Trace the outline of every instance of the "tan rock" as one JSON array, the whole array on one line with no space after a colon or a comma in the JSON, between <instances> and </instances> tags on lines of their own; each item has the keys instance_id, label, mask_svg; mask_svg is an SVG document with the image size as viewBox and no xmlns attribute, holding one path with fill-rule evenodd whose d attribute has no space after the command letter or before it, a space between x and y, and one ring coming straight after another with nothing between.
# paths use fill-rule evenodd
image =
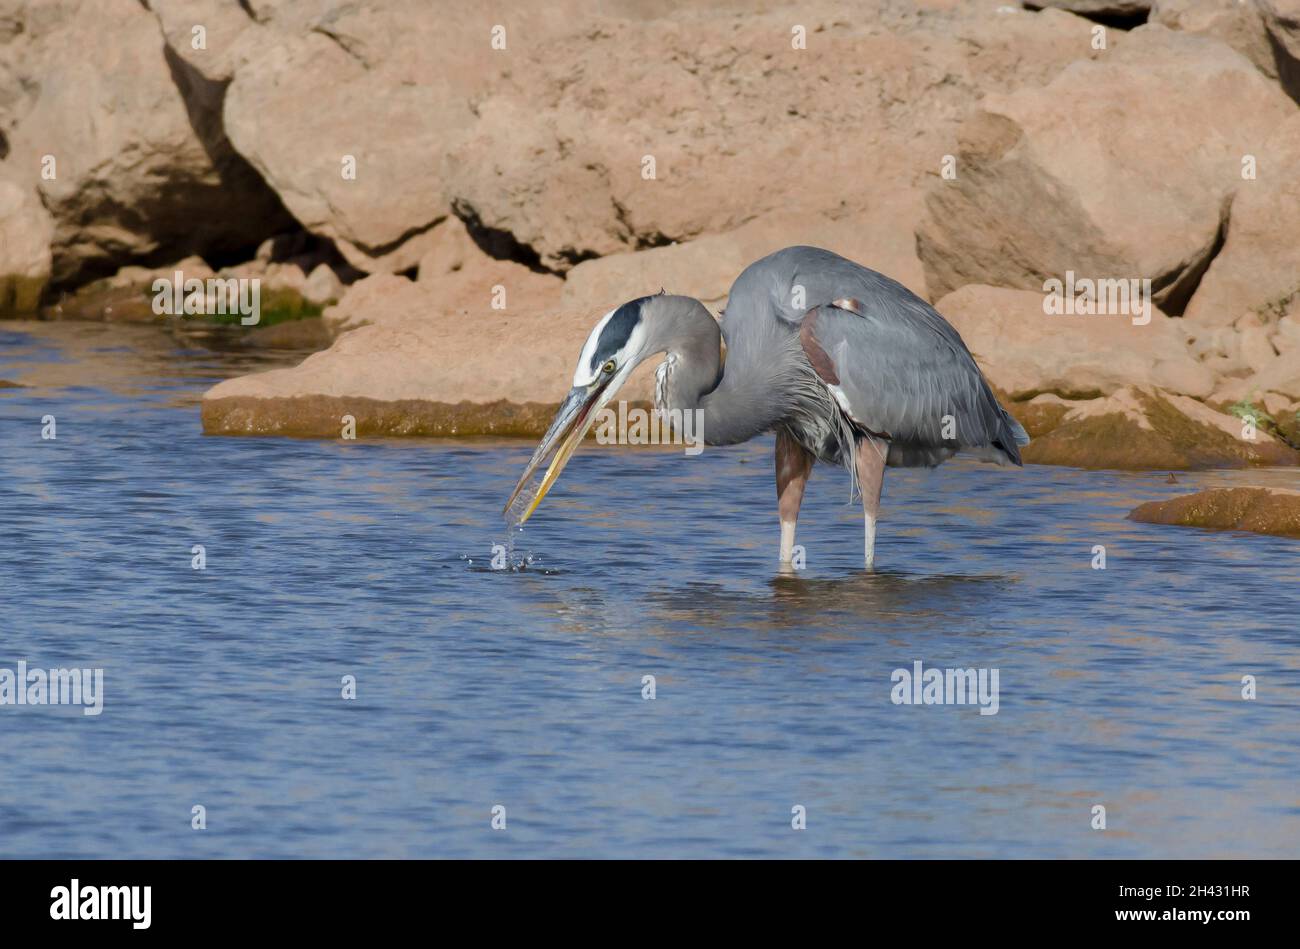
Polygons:
<instances>
[{"instance_id":1,"label":"tan rock","mask_svg":"<svg viewBox=\"0 0 1300 949\"><path fill-rule=\"evenodd\" d=\"M779 213L763 217L726 234L704 236L692 241L634 252L614 254L580 263L567 273L563 293L563 305L600 314L625 301L663 289L697 298L716 313L723 308L732 283L749 264L783 247L800 244L826 248L894 278L920 295L924 295L924 277L915 252L909 213L888 214L881 211L878 215L852 214L838 220L813 218L798 214ZM900 196L898 206L906 205L908 196Z\"/></svg>"},{"instance_id":2,"label":"tan rock","mask_svg":"<svg viewBox=\"0 0 1300 949\"><path fill-rule=\"evenodd\" d=\"M212 434L281 434L339 437L344 414L355 417L358 435L541 435L569 384L578 355L592 324L590 313L515 310L490 318L466 319L463 313L438 311L356 328L342 334L328 350L312 355L297 367L254 374L222 382L204 395L201 413L205 432ZM420 300L428 290L396 276L376 275L358 283L348 296L359 291L399 302ZM645 365L632 378L619 398L648 401L653 396L653 366Z\"/></svg>"},{"instance_id":3,"label":"tan rock","mask_svg":"<svg viewBox=\"0 0 1300 949\"><path fill-rule=\"evenodd\" d=\"M1162 501L1149 502L1136 507L1128 517L1133 520L1148 523L1253 532L1288 537L1300 538L1300 492L1254 487L1238 487L1207 490Z\"/></svg>"},{"instance_id":4,"label":"tan rock","mask_svg":"<svg viewBox=\"0 0 1300 949\"><path fill-rule=\"evenodd\" d=\"M1174 395L1155 388L1130 386L1070 409L1052 431L1036 438L1021 451L1025 462L1087 468L1140 469L1186 469L1256 465L1300 465L1300 453L1262 431L1256 431L1254 440L1244 439L1242 420L1215 411L1190 397Z\"/></svg>"},{"instance_id":5,"label":"tan rock","mask_svg":"<svg viewBox=\"0 0 1300 949\"><path fill-rule=\"evenodd\" d=\"M365 271L395 273L413 269L425 252L424 235L451 210L439 159L450 143L479 122L471 105L476 97L519 64L524 53L557 33L570 34L587 28L592 18L576 0L542 5L512 4L488 17L477 0L447 0L434 6L423 0L394 0L380 4L317 3L263 3L253 7L256 44L240 33L239 46L251 46L257 52L219 69L233 69L224 112L226 133L307 229L335 240L349 263ZM505 50L492 47L492 26L505 27ZM611 14L627 13L636 3L609 4ZM169 41L178 42L184 35L168 32Z\"/></svg>"},{"instance_id":6,"label":"tan rock","mask_svg":"<svg viewBox=\"0 0 1300 949\"><path fill-rule=\"evenodd\" d=\"M35 312L50 278L52 265L51 243L54 227L53 220L41 204L33 190L11 181L0 178L0 317Z\"/></svg>"},{"instance_id":7,"label":"tan rock","mask_svg":"<svg viewBox=\"0 0 1300 949\"><path fill-rule=\"evenodd\" d=\"M1293 399L1300 399L1300 348L1292 348L1277 356L1259 371L1248 377L1222 380L1210 397L1210 401L1217 403L1231 403L1243 400L1253 400L1261 394L1270 391L1281 393Z\"/></svg>"},{"instance_id":8,"label":"tan rock","mask_svg":"<svg viewBox=\"0 0 1300 949\"><path fill-rule=\"evenodd\" d=\"M1293 98L1300 102L1300 0L1257 0L1269 37L1277 65L1279 78L1283 86Z\"/></svg>"},{"instance_id":9,"label":"tan rock","mask_svg":"<svg viewBox=\"0 0 1300 949\"><path fill-rule=\"evenodd\" d=\"M800 4L796 21L807 29L808 49L791 48L791 8L732 16L697 8L647 23L610 22L591 27L579 41L567 36L525 51L526 60L476 106L478 120L444 157L443 172L457 212L474 226L510 235L552 270L565 271L587 259L735 230L757 217L795 210L806 218L859 216L866 226L890 220L874 213L940 170L960 116L983 91L1042 81L1072 60L1089 54L1087 22L1055 11L1038 16L993 3L966 4L922 14L908 4L878 4L873 14L847 17L837 3Z\"/></svg>"},{"instance_id":10,"label":"tan rock","mask_svg":"<svg viewBox=\"0 0 1300 949\"><path fill-rule=\"evenodd\" d=\"M337 305L326 310L324 314L325 325L338 334L360 326L431 319L438 313L459 317L468 325L495 322L516 312L546 312L559 307L563 281L554 275L537 273L510 261L500 261L487 257L475 249L461 267L438 276L431 275L417 282L393 275L377 274L358 281L349 288Z\"/></svg>"},{"instance_id":11,"label":"tan rock","mask_svg":"<svg viewBox=\"0 0 1300 949\"><path fill-rule=\"evenodd\" d=\"M460 270L480 257L483 253L474 242L462 221L454 216L444 220L430 231L424 253L419 261L417 279L424 281L440 278Z\"/></svg>"},{"instance_id":12,"label":"tan rock","mask_svg":"<svg viewBox=\"0 0 1300 949\"><path fill-rule=\"evenodd\" d=\"M1300 320L1295 316L1288 315L1279 320L1270 341L1275 349L1280 353L1288 352L1300 347Z\"/></svg>"},{"instance_id":13,"label":"tan rock","mask_svg":"<svg viewBox=\"0 0 1300 949\"><path fill-rule=\"evenodd\" d=\"M1172 313L1180 312L1216 245L1227 201L1239 184L1242 153L1261 153L1269 132L1295 112L1294 104L1239 54L1213 40L1147 24L1118 39L1104 57L1070 63L1050 84L987 97L962 129L955 180L934 179L927 196L927 213L918 232L918 247L932 293L938 296L971 282L1040 290L1049 277L1064 281L1069 270L1086 278L1150 278L1157 303Z\"/></svg>"},{"instance_id":14,"label":"tan rock","mask_svg":"<svg viewBox=\"0 0 1300 949\"><path fill-rule=\"evenodd\" d=\"M1241 181L1233 200L1224 245L1207 270L1185 314L1190 323L1220 325L1235 322L1243 310L1265 311L1276 318L1300 292L1300 204L1300 179L1295 172L1300 166L1300 112L1294 112L1255 154L1257 179Z\"/></svg>"},{"instance_id":15,"label":"tan rock","mask_svg":"<svg viewBox=\"0 0 1300 949\"><path fill-rule=\"evenodd\" d=\"M1059 9L1087 16L1137 16L1147 13L1155 0L1028 0L1025 6Z\"/></svg>"},{"instance_id":16,"label":"tan rock","mask_svg":"<svg viewBox=\"0 0 1300 949\"><path fill-rule=\"evenodd\" d=\"M1201 397L1211 394L1215 381L1212 372L1195 360L1187 347L1180 322L1152 308L1149 324L1135 325L1132 317L1121 315L1051 315L1044 312L1044 294L1030 291L969 285L939 300L935 306L957 329L990 381L1014 400L1025 400L1039 393L1052 392L1067 398L1087 398L1109 394L1130 384L1153 385L1178 393Z\"/></svg>"},{"instance_id":17,"label":"tan rock","mask_svg":"<svg viewBox=\"0 0 1300 949\"><path fill-rule=\"evenodd\" d=\"M1171 29L1220 40L1247 58L1265 75L1276 80L1279 73L1259 3L1236 0L1153 0L1149 20Z\"/></svg>"},{"instance_id":18,"label":"tan rock","mask_svg":"<svg viewBox=\"0 0 1300 949\"><path fill-rule=\"evenodd\" d=\"M5 165L38 188L55 221L52 279L57 283L77 282L163 250L179 257L191 253L234 253L255 243L260 233L293 225L272 193L231 146L221 129L221 88L166 54L154 19L137 0L83 0L78 4L52 4L61 15L46 23L24 62L32 81L31 102L9 136L12 149Z\"/></svg>"},{"instance_id":19,"label":"tan rock","mask_svg":"<svg viewBox=\"0 0 1300 949\"><path fill-rule=\"evenodd\" d=\"M1263 395L1261 402L1264 408L1270 415L1279 416L1286 414L1290 409L1292 402L1291 397L1275 392L1268 392Z\"/></svg>"},{"instance_id":20,"label":"tan rock","mask_svg":"<svg viewBox=\"0 0 1300 949\"><path fill-rule=\"evenodd\" d=\"M1265 327L1257 326L1242 330L1239 335L1241 357L1251 371L1257 373L1262 371L1277 358L1277 354L1269 340L1269 332Z\"/></svg>"},{"instance_id":21,"label":"tan rock","mask_svg":"<svg viewBox=\"0 0 1300 949\"><path fill-rule=\"evenodd\" d=\"M208 80L223 82L232 78L236 68L245 58L258 53L263 29L243 5L219 0L150 0L149 9L157 17L168 47L191 67Z\"/></svg>"},{"instance_id":22,"label":"tan rock","mask_svg":"<svg viewBox=\"0 0 1300 949\"><path fill-rule=\"evenodd\" d=\"M307 278L300 266L294 263L270 263L266 268L263 280L267 290L289 290L300 294L304 294Z\"/></svg>"},{"instance_id":23,"label":"tan rock","mask_svg":"<svg viewBox=\"0 0 1300 949\"><path fill-rule=\"evenodd\" d=\"M331 267L323 263L316 266L307 277L301 289L302 296L311 303L320 304L336 301L342 297L344 290L342 282Z\"/></svg>"}]
</instances>

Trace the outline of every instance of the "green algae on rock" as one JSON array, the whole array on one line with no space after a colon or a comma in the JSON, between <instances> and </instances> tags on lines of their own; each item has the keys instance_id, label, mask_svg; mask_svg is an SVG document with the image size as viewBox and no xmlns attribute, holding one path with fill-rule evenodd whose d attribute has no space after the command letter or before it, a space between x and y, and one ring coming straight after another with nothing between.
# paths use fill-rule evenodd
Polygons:
<instances>
[{"instance_id":1,"label":"green algae on rock","mask_svg":"<svg viewBox=\"0 0 1300 949\"><path fill-rule=\"evenodd\" d=\"M1021 454L1027 463L1128 470L1209 468L1300 464L1300 453L1265 432L1256 430L1249 439L1240 420L1216 411L1191 398L1174 395L1153 387L1127 386L1107 398L1080 403L1063 415L1057 427L1034 440Z\"/></svg>"}]
</instances>

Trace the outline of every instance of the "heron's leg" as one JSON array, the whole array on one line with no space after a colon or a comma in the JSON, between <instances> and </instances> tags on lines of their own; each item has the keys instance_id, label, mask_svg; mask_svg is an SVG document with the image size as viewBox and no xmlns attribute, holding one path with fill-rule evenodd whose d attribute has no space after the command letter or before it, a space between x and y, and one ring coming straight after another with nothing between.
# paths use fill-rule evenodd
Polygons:
<instances>
[{"instance_id":1,"label":"heron's leg","mask_svg":"<svg viewBox=\"0 0 1300 949\"><path fill-rule=\"evenodd\" d=\"M778 512L781 528L780 562L784 564L792 561L796 524L805 488L814 460L813 456L784 430L779 430L776 439L775 464L778 501Z\"/></svg>"},{"instance_id":2,"label":"heron's leg","mask_svg":"<svg viewBox=\"0 0 1300 949\"><path fill-rule=\"evenodd\" d=\"M858 439L856 446L856 472L863 503L865 530L865 566L870 571L874 566L874 550L880 499L888 450L888 443L867 435Z\"/></svg>"}]
</instances>

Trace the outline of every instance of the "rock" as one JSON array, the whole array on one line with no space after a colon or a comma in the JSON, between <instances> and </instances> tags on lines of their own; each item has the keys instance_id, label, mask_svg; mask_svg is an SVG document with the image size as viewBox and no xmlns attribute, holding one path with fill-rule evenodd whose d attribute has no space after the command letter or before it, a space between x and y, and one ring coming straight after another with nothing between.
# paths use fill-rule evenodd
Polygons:
<instances>
[{"instance_id":1,"label":"rock","mask_svg":"<svg viewBox=\"0 0 1300 949\"><path fill-rule=\"evenodd\" d=\"M422 313L429 302L429 290L406 278L388 274L376 274L364 278L351 286L340 300L333 306L326 308L322 316L325 325L332 334L337 335L364 326L393 321L409 321L413 314Z\"/></svg>"},{"instance_id":2,"label":"rock","mask_svg":"<svg viewBox=\"0 0 1300 949\"><path fill-rule=\"evenodd\" d=\"M1150 387L1127 386L1104 398L1090 401L1066 411L1056 429L1038 437L1021 451L1026 463L1132 470L1151 469L1169 470L1254 465L1300 465L1300 453L1260 430L1252 441L1241 438L1244 430L1241 420L1215 411L1195 400Z\"/></svg>"},{"instance_id":3,"label":"rock","mask_svg":"<svg viewBox=\"0 0 1300 949\"><path fill-rule=\"evenodd\" d=\"M1295 316L1289 315L1280 319L1270 340L1276 351L1280 353L1286 353L1300 347L1300 320ZM1295 301L1300 304L1300 297Z\"/></svg>"},{"instance_id":4,"label":"rock","mask_svg":"<svg viewBox=\"0 0 1300 949\"><path fill-rule=\"evenodd\" d=\"M1277 358L1277 354L1269 340L1269 332L1265 327L1255 326L1242 330L1239 335L1241 357L1251 371L1257 373L1263 370Z\"/></svg>"},{"instance_id":5,"label":"rock","mask_svg":"<svg viewBox=\"0 0 1300 949\"><path fill-rule=\"evenodd\" d=\"M37 186L55 222L52 278L55 283L78 283L129 262L196 253L232 254L255 245L262 233L291 224L278 201L224 137L220 122L222 88L204 79L177 58L167 56L153 17L136 0L85 0L34 43L29 62L35 89L31 106L12 131L7 166Z\"/></svg>"},{"instance_id":6,"label":"rock","mask_svg":"<svg viewBox=\"0 0 1300 949\"><path fill-rule=\"evenodd\" d=\"M331 267L323 263L316 266L307 277L301 291L305 299L316 304L323 304L337 301L343 294L344 286Z\"/></svg>"},{"instance_id":7,"label":"rock","mask_svg":"<svg viewBox=\"0 0 1300 949\"><path fill-rule=\"evenodd\" d=\"M239 45L257 50L244 59L235 59L224 111L225 129L237 149L259 170L303 227L334 239L350 264L368 272L402 272L414 268L425 251L418 240L451 212L439 159L452 139L478 121L470 104L478 93L520 61L519 48L537 45L556 33L572 33L590 18L577 16L581 4L516 5L498 14L506 28L506 49L493 49L491 27L498 24L473 0L450 0L435 6L421 0L394 0L380 4L317 3L254 6L256 44L240 33ZM611 4L617 13L629 4Z\"/></svg>"},{"instance_id":8,"label":"rock","mask_svg":"<svg viewBox=\"0 0 1300 949\"><path fill-rule=\"evenodd\" d=\"M220 383L205 394L201 409L204 431L210 434L268 434L339 437L345 414L355 417L357 435L514 435L536 437L543 433L569 384L575 362L593 322L590 313L520 309L488 319L465 319L462 313L437 311L355 328L338 337L330 349L310 356L300 366L249 375ZM358 283L347 296L360 292L414 301L427 292L411 281L379 274ZM633 376L619 398L645 402L653 396L653 366L646 365Z\"/></svg>"},{"instance_id":9,"label":"rock","mask_svg":"<svg viewBox=\"0 0 1300 949\"><path fill-rule=\"evenodd\" d=\"M1043 81L1072 60L1089 54L1087 22L1066 14L998 13L1005 4L981 3L922 13L908 4L876 4L871 16L846 17L835 3L799 6L797 22L807 30L807 50L791 48L791 9L731 16L709 11L640 23L594 22L580 38L566 36L524 51L525 60L474 106L479 119L444 155L443 174L456 211L475 231L504 238L548 269L563 272L588 259L736 230L755 218L796 209L808 219L857 215L865 227L915 223L892 217L892 201L940 170L959 118L983 91Z\"/></svg>"},{"instance_id":10,"label":"rock","mask_svg":"<svg viewBox=\"0 0 1300 949\"><path fill-rule=\"evenodd\" d=\"M323 318L332 332L341 333L360 326L417 320L435 312L457 316L465 322L496 321L516 311L545 312L559 305L563 281L553 275L536 273L514 262L493 260L474 248L460 261L460 266L440 274L430 267L417 283L396 275L375 274L351 286L337 305L326 310Z\"/></svg>"},{"instance_id":11,"label":"rock","mask_svg":"<svg viewBox=\"0 0 1300 949\"><path fill-rule=\"evenodd\" d=\"M53 221L33 191L11 181L0 179L0 317L31 313L36 310L50 278L52 265L51 243L54 227Z\"/></svg>"},{"instance_id":12,"label":"rock","mask_svg":"<svg viewBox=\"0 0 1300 949\"><path fill-rule=\"evenodd\" d=\"M299 265L292 263L271 263L266 266L263 282L268 290L289 290L304 296L307 280L307 276Z\"/></svg>"},{"instance_id":13,"label":"rock","mask_svg":"<svg viewBox=\"0 0 1300 949\"><path fill-rule=\"evenodd\" d=\"M182 281L191 279L206 280L214 276L214 272L201 257L191 256L172 264L155 268L130 265L119 269L114 275L84 284L72 292L63 294L45 313L52 318L113 322L143 323L156 322L161 318L153 309L155 280L162 279L174 284L178 270Z\"/></svg>"},{"instance_id":14,"label":"rock","mask_svg":"<svg viewBox=\"0 0 1300 949\"><path fill-rule=\"evenodd\" d=\"M927 195L927 212L918 231L918 247L932 295L940 296L970 282L1039 290L1050 277L1064 281L1069 270L1088 278L1150 278L1155 302L1169 313L1180 314L1218 243L1227 200L1240 183L1241 155L1261 152L1269 132L1295 112L1294 104L1240 55L1215 41L1148 24L1118 38L1104 58L1074 61L1043 87L1026 86L1004 95L989 95L961 130L955 180L934 179Z\"/></svg>"},{"instance_id":15,"label":"rock","mask_svg":"<svg viewBox=\"0 0 1300 949\"><path fill-rule=\"evenodd\" d=\"M1300 348L1292 348L1276 356L1253 375L1241 378L1222 380L1210 397L1210 401L1216 403L1232 403L1244 400L1253 401L1256 396L1269 391L1281 393L1292 399L1300 399Z\"/></svg>"},{"instance_id":16,"label":"rock","mask_svg":"<svg viewBox=\"0 0 1300 949\"><path fill-rule=\"evenodd\" d=\"M689 242L602 257L580 263L567 273L563 293L563 305L599 314L623 302L662 289L698 298L716 313L722 309L732 283L748 264L786 246L801 244L824 247L892 277L919 294L924 295L924 277L916 254L910 222L915 215L882 213L877 217L854 214L838 220L812 218L799 214L779 213L762 218L726 234L708 235ZM900 206L908 196L900 196Z\"/></svg>"},{"instance_id":17,"label":"rock","mask_svg":"<svg viewBox=\"0 0 1300 949\"><path fill-rule=\"evenodd\" d=\"M1153 0L1149 20L1171 29L1220 40L1250 60L1254 66L1271 79L1278 80L1278 71L1273 49L1259 4L1252 2L1244 3L1239 0Z\"/></svg>"},{"instance_id":18,"label":"rock","mask_svg":"<svg viewBox=\"0 0 1300 949\"><path fill-rule=\"evenodd\" d=\"M1154 0L1026 0L1025 6L1036 9L1052 8L1092 17L1139 17L1148 13Z\"/></svg>"},{"instance_id":19,"label":"rock","mask_svg":"<svg viewBox=\"0 0 1300 949\"><path fill-rule=\"evenodd\" d=\"M1162 501L1147 502L1134 509L1128 517L1138 522L1225 530L1236 530L1288 537L1300 538L1300 492L1258 487L1238 487L1207 490Z\"/></svg>"},{"instance_id":20,"label":"rock","mask_svg":"<svg viewBox=\"0 0 1300 949\"><path fill-rule=\"evenodd\" d=\"M1277 417L1285 414L1289 411L1293 401L1290 397L1276 392L1268 392L1263 395L1261 402L1264 408L1269 414Z\"/></svg>"},{"instance_id":21,"label":"rock","mask_svg":"<svg viewBox=\"0 0 1300 949\"><path fill-rule=\"evenodd\" d=\"M1016 420L1020 422L1032 439L1045 435L1059 426L1065 415L1082 403L1076 400L1066 400L1052 393L1043 393L1025 402L1015 402L995 387L1000 403L1009 408Z\"/></svg>"},{"instance_id":22,"label":"rock","mask_svg":"<svg viewBox=\"0 0 1300 949\"><path fill-rule=\"evenodd\" d=\"M1181 322L1153 308L1147 324L1137 325L1126 315L1050 315L1044 312L1044 294L1031 291L968 285L936 302L936 308L955 326L991 383L1017 402L1048 391L1068 399L1090 398L1110 394L1130 384L1154 385L1178 394L1207 397L1215 387L1215 375L1194 359L1185 343Z\"/></svg>"},{"instance_id":23,"label":"rock","mask_svg":"<svg viewBox=\"0 0 1300 949\"><path fill-rule=\"evenodd\" d=\"M262 30L252 12L244 4L212 0L150 0L149 8L158 19L167 46L193 69L209 81L226 82L231 79L237 66L247 58L258 53Z\"/></svg>"},{"instance_id":24,"label":"rock","mask_svg":"<svg viewBox=\"0 0 1300 949\"><path fill-rule=\"evenodd\" d=\"M1294 113L1278 127L1257 155L1257 179L1242 181L1232 202L1224 245L1208 268L1184 315L1191 324L1222 325L1235 322L1243 311L1256 311L1279 317L1290 302L1300 296L1300 204L1300 183L1295 170L1300 167L1300 112Z\"/></svg>"},{"instance_id":25,"label":"rock","mask_svg":"<svg viewBox=\"0 0 1300 949\"><path fill-rule=\"evenodd\" d=\"M1258 6L1261 12L1275 58L1279 80L1294 100L1300 102L1300 0L1258 0Z\"/></svg>"},{"instance_id":26,"label":"rock","mask_svg":"<svg viewBox=\"0 0 1300 949\"><path fill-rule=\"evenodd\" d=\"M470 262L480 258L483 254L469 234L462 220L454 216L445 220L430 231L424 252L418 264L417 280L426 281L446 276L462 269Z\"/></svg>"}]
</instances>

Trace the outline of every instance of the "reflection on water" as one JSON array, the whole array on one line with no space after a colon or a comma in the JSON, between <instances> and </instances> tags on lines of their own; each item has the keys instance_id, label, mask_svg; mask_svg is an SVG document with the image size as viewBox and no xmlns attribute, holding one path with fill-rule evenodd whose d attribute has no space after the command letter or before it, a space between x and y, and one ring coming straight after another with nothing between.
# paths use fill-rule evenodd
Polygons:
<instances>
[{"instance_id":1,"label":"reflection on water","mask_svg":"<svg viewBox=\"0 0 1300 949\"><path fill-rule=\"evenodd\" d=\"M0 707L0 856L1295 856L1300 838L1300 635L1297 631L1300 547L1284 539L1163 528L1124 520L1134 504L1222 483L1295 481L1294 471L1153 475L951 464L935 472L889 472L875 576L860 571L862 526L840 471L815 471L800 530L807 570L780 573L769 441L700 455L585 447L522 534L510 537L499 511L533 446L488 440L322 442L202 437L193 405L207 382L233 370L227 356L178 353L175 339L24 327L0 326L0 376L28 387L1 390L0 665L104 667L105 713L89 719L73 709ZM914 663L1000 670L1000 710L891 704L891 672ZM497 543L525 570L491 569ZM58 417L58 440L40 440L42 415ZM190 830L192 805L207 807L208 831ZM792 805L807 807L807 831L790 830ZM1242 675L1257 676L1259 698L1240 699ZM1090 829L1093 805L1107 807L1107 831ZM507 831L490 829L496 803L507 806ZM191 570L192 545L206 546L206 570ZM344 675L356 676L357 700L340 699ZM1096 544L1107 547L1107 570L1090 569ZM655 700L642 699L644 676L654 676Z\"/></svg>"}]
</instances>

